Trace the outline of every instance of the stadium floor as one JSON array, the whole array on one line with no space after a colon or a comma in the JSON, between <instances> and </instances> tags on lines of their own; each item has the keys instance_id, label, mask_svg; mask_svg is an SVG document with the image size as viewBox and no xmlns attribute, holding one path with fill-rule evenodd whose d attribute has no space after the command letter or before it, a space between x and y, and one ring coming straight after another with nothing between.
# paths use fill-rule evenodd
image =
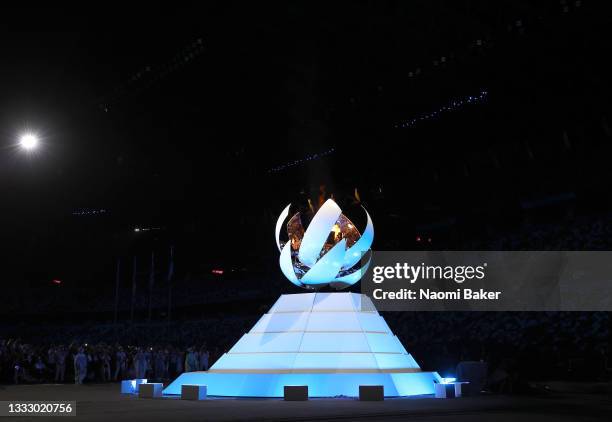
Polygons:
<instances>
[{"instance_id":1,"label":"stadium floor","mask_svg":"<svg viewBox=\"0 0 612 422\"><path fill-rule=\"evenodd\" d=\"M52 400L77 401L76 418L68 420L107 421L179 421L286 420L290 421L309 420L339 420L362 421L384 420L399 421L414 419L420 421L516 421L519 416L522 422L533 420L544 421L609 421L612 414L612 401L609 395L574 394L546 394L535 396L484 396L442 400L430 398L390 399L383 402L361 402L351 399L316 399L305 402L287 402L277 399L214 399L198 402L183 401L175 398L153 399L139 399L133 396L126 396L119 393L119 384L59 385L36 385L0 386L0 400L17 401ZM23 417L1 417L0 422L10 420L39 422L49 418Z\"/></svg>"}]
</instances>

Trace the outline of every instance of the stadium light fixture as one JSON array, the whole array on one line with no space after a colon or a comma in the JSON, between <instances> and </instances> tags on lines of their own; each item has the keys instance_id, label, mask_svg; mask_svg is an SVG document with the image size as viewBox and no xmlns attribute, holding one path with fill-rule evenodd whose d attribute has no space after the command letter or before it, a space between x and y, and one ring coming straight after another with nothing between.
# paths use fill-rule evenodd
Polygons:
<instances>
[{"instance_id":1,"label":"stadium light fixture","mask_svg":"<svg viewBox=\"0 0 612 422\"><path fill-rule=\"evenodd\" d=\"M20 138L19 143L22 148L27 151L31 151L35 149L39 146L39 140L38 136L32 133L25 133L20 136Z\"/></svg>"}]
</instances>

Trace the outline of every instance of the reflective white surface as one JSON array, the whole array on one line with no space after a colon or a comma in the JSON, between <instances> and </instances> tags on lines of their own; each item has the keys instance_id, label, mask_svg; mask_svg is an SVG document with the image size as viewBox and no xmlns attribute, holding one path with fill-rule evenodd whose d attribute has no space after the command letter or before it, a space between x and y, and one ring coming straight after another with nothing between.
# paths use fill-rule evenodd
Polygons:
<instances>
[{"instance_id":1,"label":"reflective white surface","mask_svg":"<svg viewBox=\"0 0 612 422\"><path fill-rule=\"evenodd\" d=\"M398 370L419 369L419 367L373 306L370 299L364 295L352 293L307 293L281 296L268 313L225 354L212 366L211 371L226 370L316 370L374 370L389 369Z\"/></svg>"},{"instance_id":2,"label":"reflective white surface","mask_svg":"<svg viewBox=\"0 0 612 422\"><path fill-rule=\"evenodd\" d=\"M329 250L321 256L325 244L327 240L342 214L342 210L332 199L328 199L316 213L305 231L296 258L292 256L290 241L282 246L280 236L285 221L289 215L290 204L283 210L277 221L275 232L277 245L281 253L279 263L283 274L294 284L301 287L312 288L322 287L329 284L338 290L357 283L362 277L370 263L369 259L361 267L357 266L363 257L370 249L374 236L374 227L370 216L364 208L368 222L360 238L347 250L346 240L342 239ZM354 271L350 272L354 267Z\"/></svg>"},{"instance_id":3,"label":"reflective white surface","mask_svg":"<svg viewBox=\"0 0 612 422\"><path fill-rule=\"evenodd\" d=\"M385 396L402 396L426 394L434 394L434 382L439 382L441 377L435 372L422 372L417 364L375 309L370 299L363 295L352 293L306 293L281 296L268 312L225 354L208 371L184 373L165 389L164 394L180 394L181 384L198 384L207 385L209 395L230 396L282 397L284 385L308 385L310 397L358 396L359 385L384 385Z\"/></svg>"}]
</instances>

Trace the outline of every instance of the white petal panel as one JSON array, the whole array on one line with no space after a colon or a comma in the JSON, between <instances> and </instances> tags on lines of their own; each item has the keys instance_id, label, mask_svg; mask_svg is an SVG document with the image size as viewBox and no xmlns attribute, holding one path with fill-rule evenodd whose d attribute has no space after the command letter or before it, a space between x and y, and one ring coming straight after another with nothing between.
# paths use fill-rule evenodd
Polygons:
<instances>
[{"instance_id":1,"label":"white petal panel","mask_svg":"<svg viewBox=\"0 0 612 422\"><path fill-rule=\"evenodd\" d=\"M302 288L302 285L299 281L296 276L291 258L291 245L288 241L282 250L279 261L281 270L287 279L297 286Z\"/></svg>"},{"instance_id":2,"label":"white petal panel","mask_svg":"<svg viewBox=\"0 0 612 422\"><path fill-rule=\"evenodd\" d=\"M298 257L301 262L310 267L314 266L325 243L334 225L341 214L341 210L333 200L328 199L321 207L314 216L304 234L299 251Z\"/></svg>"},{"instance_id":3,"label":"white petal panel","mask_svg":"<svg viewBox=\"0 0 612 422\"><path fill-rule=\"evenodd\" d=\"M358 270L345 276L339 277L334 280L334 282L340 282L345 283L349 285L352 285L358 282L363 276L367 270L369 266L371 261L371 256L366 263Z\"/></svg>"},{"instance_id":4,"label":"white petal panel","mask_svg":"<svg viewBox=\"0 0 612 422\"><path fill-rule=\"evenodd\" d=\"M333 281L342 267L342 262L346 247L346 240L344 238L335 245L302 277L300 282L305 285L315 285L323 283L328 283Z\"/></svg>"},{"instance_id":5,"label":"white petal panel","mask_svg":"<svg viewBox=\"0 0 612 422\"><path fill-rule=\"evenodd\" d=\"M280 232L282 228L283 224L287 217L289 213L289 211L291 204L290 204L286 206L286 207L282 212L279 217L276 224L275 235L275 237L278 249L281 251L280 238Z\"/></svg>"},{"instance_id":6,"label":"white petal panel","mask_svg":"<svg viewBox=\"0 0 612 422\"><path fill-rule=\"evenodd\" d=\"M344 259L343 268L348 269L354 266L361 258L363 254L369 250L373 242L374 234L374 229L372 221L370 216L364 208L367 218L367 224L365 230L361 236L353 246L347 250Z\"/></svg>"}]
</instances>

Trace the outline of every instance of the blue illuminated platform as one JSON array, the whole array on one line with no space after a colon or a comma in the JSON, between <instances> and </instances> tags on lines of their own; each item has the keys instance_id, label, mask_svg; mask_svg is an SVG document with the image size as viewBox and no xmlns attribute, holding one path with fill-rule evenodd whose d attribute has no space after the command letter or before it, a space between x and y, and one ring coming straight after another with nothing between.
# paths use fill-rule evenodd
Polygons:
<instances>
[{"instance_id":1,"label":"blue illuminated platform","mask_svg":"<svg viewBox=\"0 0 612 422\"><path fill-rule=\"evenodd\" d=\"M308 385L310 397L358 396L359 385L384 385L385 396L408 396L434 393L434 382L440 382L442 378L435 372L424 372L393 333L367 296L353 293L305 293L281 296L267 314L263 315L251 330L246 334L206 372L192 372L182 374L163 391L167 395L179 395L183 384L207 385L209 395L216 396L251 397L282 397L284 385Z\"/></svg>"}]
</instances>

